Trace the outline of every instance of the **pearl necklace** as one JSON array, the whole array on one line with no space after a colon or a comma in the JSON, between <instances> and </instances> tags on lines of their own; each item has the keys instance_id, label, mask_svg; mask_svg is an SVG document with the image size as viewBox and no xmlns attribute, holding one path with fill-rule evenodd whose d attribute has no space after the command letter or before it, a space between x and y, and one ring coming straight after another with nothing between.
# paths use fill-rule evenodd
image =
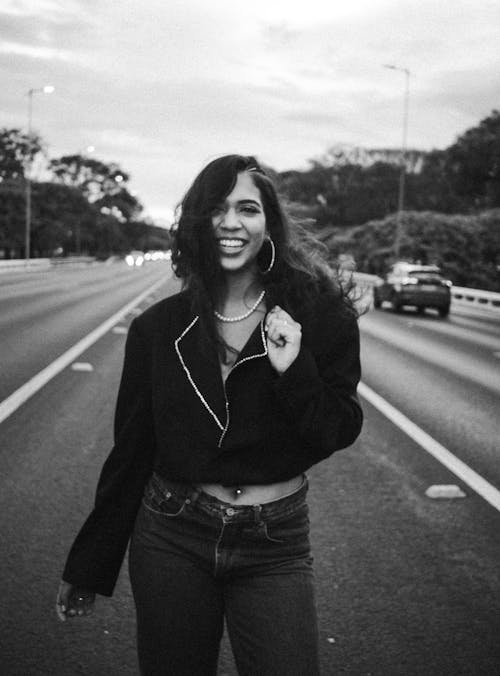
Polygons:
<instances>
[{"instance_id":1,"label":"pearl necklace","mask_svg":"<svg viewBox=\"0 0 500 676\"><path fill-rule=\"evenodd\" d=\"M265 289L260 295L252 307L245 313L241 315L234 317L227 317L223 315L216 311L214 311L215 316L222 322L238 322L243 320L250 316L258 307L262 301L265 295Z\"/></svg>"}]
</instances>

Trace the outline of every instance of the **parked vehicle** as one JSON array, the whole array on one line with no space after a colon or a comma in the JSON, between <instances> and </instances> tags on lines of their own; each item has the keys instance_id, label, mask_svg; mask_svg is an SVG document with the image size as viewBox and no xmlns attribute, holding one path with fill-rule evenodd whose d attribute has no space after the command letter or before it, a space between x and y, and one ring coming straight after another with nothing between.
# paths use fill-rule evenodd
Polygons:
<instances>
[{"instance_id":1,"label":"parked vehicle","mask_svg":"<svg viewBox=\"0 0 500 676\"><path fill-rule=\"evenodd\" d=\"M391 302L394 312L399 312L405 306L415 306L419 312L423 312L427 308L437 309L441 317L446 317L449 313L451 298L451 282L443 277L439 267L431 265L421 265L404 262L399 262L392 265L389 271L383 280L373 288L373 306L379 309L384 301Z\"/></svg>"}]
</instances>

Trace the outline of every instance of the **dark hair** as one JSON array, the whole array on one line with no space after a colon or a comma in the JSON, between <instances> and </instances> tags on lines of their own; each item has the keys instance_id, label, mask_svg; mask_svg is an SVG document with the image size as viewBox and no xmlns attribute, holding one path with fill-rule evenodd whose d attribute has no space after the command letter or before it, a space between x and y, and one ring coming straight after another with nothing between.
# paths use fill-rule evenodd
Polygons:
<instances>
[{"instance_id":1,"label":"dark hair","mask_svg":"<svg viewBox=\"0 0 500 676\"><path fill-rule=\"evenodd\" d=\"M349 292L341 282L339 274L327 266L324 248L298 223L292 223L285 213L273 182L253 156L227 155L210 162L198 175L177 208L177 219L173 230L172 263L176 275L183 280L183 287L189 291L194 313L199 315L203 327L209 338L217 344L220 354L225 355L226 346L221 340L216 330L213 312L224 293L225 283L211 221L212 212L233 191L239 172L248 171L261 196L268 232L275 246L275 261L271 271L260 275L259 282L266 291L266 299L268 308L278 304L293 315L301 309L313 306L319 295L326 293L338 301L340 306L356 314ZM270 261L268 247L263 245L258 257L259 269L266 270Z\"/></svg>"}]
</instances>

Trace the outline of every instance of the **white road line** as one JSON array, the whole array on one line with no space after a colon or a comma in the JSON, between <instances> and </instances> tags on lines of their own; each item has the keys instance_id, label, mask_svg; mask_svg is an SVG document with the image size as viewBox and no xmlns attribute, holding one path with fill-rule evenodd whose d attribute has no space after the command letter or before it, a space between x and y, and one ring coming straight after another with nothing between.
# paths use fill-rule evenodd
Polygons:
<instances>
[{"instance_id":1,"label":"white road line","mask_svg":"<svg viewBox=\"0 0 500 676\"><path fill-rule=\"evenodd\" d=\"M72 362L100 338L144 299L162 285L167 280L161 279L126 305L37 374L0 403L0 423L1 423L47 383Z\"/></svg>"},{"instance_id":2,"label":"white road line","mask_svg":"<svg viewBox=\"0 0 500 676\"><path fill-rule=\"evenodd\" d=\"M419 427L403 414L365 384L360 382L358 390L360 395L364 398L424 449L434 457L496 509L500 512L500 491L482 477Z\"/></svg>"}]
</instances>

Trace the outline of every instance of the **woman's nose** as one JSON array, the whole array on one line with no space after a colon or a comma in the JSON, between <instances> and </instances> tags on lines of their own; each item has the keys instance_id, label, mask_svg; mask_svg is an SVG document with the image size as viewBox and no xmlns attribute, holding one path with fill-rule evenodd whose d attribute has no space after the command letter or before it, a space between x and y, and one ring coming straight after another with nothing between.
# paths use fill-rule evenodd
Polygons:
<instances>
[{"instance_id":1,"label":"woman's nose","mask_svg":"<svg viewBox=\"0 0 500 676\"><path fill-rule=\"evenodd\" d=\"M223 217L222 226L226 228L239 228L239 222L237 213L235 209L230 208L225 212Z\"/></svg>"}]
</instances>

